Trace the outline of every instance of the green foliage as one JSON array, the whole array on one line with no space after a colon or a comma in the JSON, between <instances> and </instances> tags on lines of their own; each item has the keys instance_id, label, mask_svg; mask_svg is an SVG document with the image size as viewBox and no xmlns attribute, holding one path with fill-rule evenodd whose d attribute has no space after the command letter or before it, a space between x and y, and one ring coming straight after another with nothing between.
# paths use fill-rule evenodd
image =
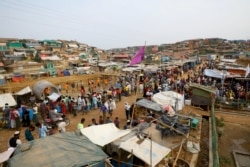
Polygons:
<instances>
[{"instance_id":1,"label":"green foliage","mask_svg":"<svg viewBox=\"0 0 250 167\"><path fill-rule=\"evenodd\" d=\"M219 127L223 127L224 126L223 119L221 118L215 117L216 121L215 119L216 123L216 126Z\"/></svg>"},{"instance_id":2,"label":"green foliage","mask_svg":"<svg viewBox=\"0 0 250 167\"><path fill-rule=\"evenodd\" d=\"M232 164L231 163L231 162L230 158L228 158L223 156L219 158L220 166L221 167L222 167L227 164L228 165Z\"/></svg>"},{"instance_id":3,"label":"green foliage","mask_svg":"<svg viewBox=\"0 0 250 167\"><path fill-rule=\"evenodd\" d=\"M221 130L217 130L218 139L219 138L222 136L223 132Z\"/></svg>"}]
</instances>

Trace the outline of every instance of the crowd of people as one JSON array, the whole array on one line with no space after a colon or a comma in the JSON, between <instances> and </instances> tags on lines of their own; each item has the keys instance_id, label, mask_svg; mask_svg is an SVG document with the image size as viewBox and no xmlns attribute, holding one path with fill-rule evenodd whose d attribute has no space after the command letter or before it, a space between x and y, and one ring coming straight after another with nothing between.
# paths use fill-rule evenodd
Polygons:
<instances>
[{"instance_id":1,"label":"crowd of people","mask_svg":"<svg viewBox=\"0 0 250 167\"><path fill-rule=\"evenodd\" d=\"M71 83L67 83L63 86L59 83L58 90L63 94L58 99L54 100L47 98L43 101L39 103L29 103L29 105L25 105L21 103L18 107L9 107L7 102L3 110L7 128L16 129L17 133L21 126L28 128L25 131L26 141L34 140L32 133L36 126L38 129L40 138L50 135L55 134L55 129L49 130L44 124L46 119L50 119L57 123L58 132L62 132L66 131L66 125L61 119L62 115L72 114L76 117L79 115L85 115L94 110L98 110L102 113L101 116L95 118L91 118L91 123L88 125L84 125L87 119L83 116L75 129L80 129L87 126L91 126L113 122L117 128L130 128L137 125L139 121L137 117L133 115L134 103L130 104L127 102L124 103L124 112L127 122L123 127L120 125L120 121L118 117L112 118L113 113L116 109L117 102L121 101L122 97L134 94L150 100L153 95L159 92L172 90L184 95L187 100L191 95L188 84L193 83L208 86L213 86L217 88L216 98L222 101L239 98L245 99L248 94L246 87L247 86L246 82L232 80L224 80L227 81L226 86L221 86L221 79L219 79L208 77L203 74L205 69L211 69L216 68L214 62L210 61L201 61L195 65L197 66L188 66L184 72L182 68L162 69L156 72L146 71L142 71L135 73L127 73L118 75L115 81L108 78L100 79L89 79L86 85L82 80L78 82ZM68 96L69 92L75 93L78 96Z\"/></svg>"}]
</instances>

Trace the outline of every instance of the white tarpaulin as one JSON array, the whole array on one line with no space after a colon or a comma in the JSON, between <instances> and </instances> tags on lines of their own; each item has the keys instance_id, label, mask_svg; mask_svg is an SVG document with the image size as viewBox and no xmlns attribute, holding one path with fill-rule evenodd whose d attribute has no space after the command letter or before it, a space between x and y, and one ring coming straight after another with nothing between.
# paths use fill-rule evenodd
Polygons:
<instances>
[{"instance_id":1,"label":"white tarpaulin","mask_svg":"<svg viewBox=\"0 0 250 167\"><path fill-rule=\"evenodd\" d=\"M9 106L15 106L17 104L15 100L11 94L10 93L6 93L4 94L0 94L0 107L4 107L7 102Z\"/></svg>"},{"instance_id":2,"label":"white tarpaulin","mask_svg":"<svg viewBox=\"0 0 250 167\"><path fill-rule=\"evenodd\" d=\"M60 58L56 55L51 56L41 57L42 60L45 60L58 61L62 59Z\"/></svg>"},{"instance_id":3,"label":"white tarpaulin","mask_svg":"<svg viewBox=\"0 0 250 167\"><path fill-rule=\"evenodd\" d=\"M225 71L224 75L223 73L224 72L216 69L205 69L204 71L204 75L209 77L222 79L223 77L225 78L229 78L240 77L240 75L238 74L230 74L230 73ZM237 69L236 67L235 69Z\"/></svg>"},{"instance_id":4,"label":"white tarpaulin","mask_svg":"<svg viewBox=\"0 0 250 167\"><path fill-rule=\"evenodd\" d=\"M121 130L116 127L114 123L108 123L110 124L95 125L84 128L80 130L82 134L88 137L93 143L102 147L107 144L108 144L117 139L121 137L126 135L132 131L128 129L124 130Z\"/></svg>"},{"instance_id":5,"label":"white tarpaulin","mask_svg":"<svg viewBox=\"0 0 250 167\"><path fill-rule=\"evenodd\" d=\"M210 77L222 79L223 75L223 72L215 69L205 69L204 71L204 75Z\"/></svg>"},{"instance_id":6,"label":"white tarpaulin","mask_svg":"<svg viewBox=\"0 0 250 167\"><path fill-rule=\"evenodd\" d=\"M226 59L222 58L221 61L222 62L235 63L237 59Z\"/></svg>"},{"instance_id":7,"label":"white tarpaulin","mask_svg":"<svg viewBox=\"0 0 250 167\"><path fill-rule=\"evenodd\" d=\"M57 93L53 92L51 95L47 96L50 100L55 101L61 96Z\"/></svg>"},{"instance_id":8,"label":"white tarpaulin","mask_svg":"<svg viewBox=\"0 0 250 167\"><path fill-rule=\"evenodd\" d=\"M132 154L139 158L149 165L154 166L155 166L165 157L170 153L171 149L170 149L159 144L147 138L140 144L136 143L139 139L135 136L131 138L120 144L120 148L127 151L127 152L131 152L132 150ZM150 155L152 158L152 165L150 162ZM152 150L151 147L151 143L152 145Z\"/></svg>"},{"instance_id":9,"label":"white tarpaulin","mask_svg":"<svg viewBox=\"0 0 250 167\"><path fill-rule=\"evenodd\" d=\"M184 96L180 94L173 91L163 91L165 92L160 92L153 95L151 99L155 102L159 104L164 108L167 106L171 106L177 110L182 110L184 106Z\"/></svg>"},{"instance_id":10,"label":"white tarpaulin","mask_svg":"<svg viewBox=\"0 0 250 167\"><path fill-rule=\"evenodd\" d=\"M15 93L13 94L16 95L24 95L32 92L31 88L28 86Z\"/></svg>"},{"instance_id":11,"label":"white tarpaulin","mask_svg":"<svg viewBox=\"0 0 250 167\"><path fill-rule=\"evenodd\" d=\"M0 165L1 167L1 163L2 163L8 160L15 150L15 148L10 147L7 151L0 153Z\"/></svg>"}]
</instances>

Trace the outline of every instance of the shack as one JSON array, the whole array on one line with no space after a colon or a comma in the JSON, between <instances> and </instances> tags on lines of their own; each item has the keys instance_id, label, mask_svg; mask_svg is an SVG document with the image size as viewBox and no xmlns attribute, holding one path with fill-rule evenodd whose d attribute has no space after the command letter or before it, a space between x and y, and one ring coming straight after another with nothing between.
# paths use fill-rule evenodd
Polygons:
<instances>
[{"instance_id":1,"label":"shack","mask_svg":"<svg viewBox=\"0 0 250 167\"><path fill-rule=\"evenodd\" d=\"M191 85L190 83L191 92L192 90L191 103L192 105L205 106L211 107L212 103L212 95L213 97L216 93L216 87L212 87L200 85L198 84L192 83Z\"/></svg>"}]
</instances>

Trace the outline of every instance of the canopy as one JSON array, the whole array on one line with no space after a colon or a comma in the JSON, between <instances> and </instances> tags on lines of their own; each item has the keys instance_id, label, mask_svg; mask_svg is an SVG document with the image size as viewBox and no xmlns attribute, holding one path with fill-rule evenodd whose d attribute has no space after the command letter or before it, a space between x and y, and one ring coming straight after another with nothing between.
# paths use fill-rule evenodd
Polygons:
<instances>
[{"instance_id":1,"label":"canopy","mask_svg":"<svg viewBox=\"0 0 250 167\"><path fill-rule=\"evenodd\" d=\"M165 157L170 153L171 149L170 149L159 144L147 138L141 143L139 144L137 143L139 139L138 140L137 136L135 136L131 138L120 144L120 148L129 152L133 151L132 152L135 156L139 158L149 165L154 166L155 166ZM150 155L152 158L152 165L150 162ZM152 147L150 149L150 147L152 143Z\"/></svg>"},{"instance_id":2,"label":"canopy","mask_svg":"<svg viewBox=\"0 0 250 167\"><path fill-rule=\"evenodd\" d=\"M165 92L161 92L154 94L152 98L151 99L155 102L159 104L164 108L169 105L174 107L177 110L182 110L184 106L184 96L180 94L173 91L163 91Z\"/></svg>"},{"instance_id":3,"label":"canopy","mask_svg":"<svg viewBox=\"0 0 250 167\"><path fill-rule=\"evenodd\" d=\"M136 105L138 105L154 111L161 112L162 110L162 106L161 105L149 100L145 99L140 99L142 100L138 100L136 103Z\"/></svg>"},{"instance_id":4,"label":"canopy","mask_svg":"<svg viewBox=\"0 0 250 167\"><path fill-rule=\"evenodd\" d=\"M1 164L2 163L8 160L9 158L15 150L15 148L10 147L8 150L1 153L0 154L0 166Z\"/></svg>"},{"instance_id":5,"label":"canopy","mask_svg":"<svg viewBox=\"0 0 250 167\"><path fill-rule=\"evenodd\" d=\"M51 83L45 80L40 80L42 81L39 81L34 85L32 89L34 94L39 100L43 100L45 98L44 95L44 91L46 88L50 88L50 96L53 92L54 93L60 94L59 91L56 86L55 86Z\"/></svg>"},{"instance_id":6,"label":"canopy","mask_svg":"<svg viewBox=\"0 0 250 167\"><path fill-rule=\"evenodd\" d=\"M16 95L24 95L32 92L31 88L28 86L15 93L13 94Z\"/></svg>"},{"instance_id":7,"label":"canopy","mask_svg":"<svg viewBox=\"0 0 250 167\"><path fill-rule=\"evenodd\" d=\"M51 95L47 96L50 100L55 101L61 96L57 93L53 92Z\"/></svg>"},{"instance_id":8,"label":"canopy","mask_svg":"<svg viewBox=\"0 0 250 167\"><path fill-rule=\"evenodd\" d=\"M102 146L102 147L123 136L127 135L132 130L126 129L128 130L121 130L116 127L114 123L108 123L110 124L106 124L91 126L81 129L81 133L86 136L94 143L97 145Z\"/></svg>"},{"instance_id":9,"label":"canopy","mask_svg":"<svg viewBox=\"0 0 250 167\"><path fill-rule=\"evenodd\" d=\"M219 70L215 69L205 69L204 71L204 75L210 77L222 79L223 77L223 72ZM225 74L224 74L225 76L227 75Z\"/></svg>"},{"instance_id":10,"label":"canopy","mask_svg":"<svg viewBox=\"0 0 250 167\"><path fill-rule=\"evenodd\" d=\"M30 142L24 143L18 146L15 151L13 157L9 161L9 166L12 167L20 166L27 167L32 167L36 166L45 167L76 167L86 166L94 164L103 162L104 159L108 157L102 150L102 149L97 146L90 141L86 136L80 135L75 132L67 132L63 133L59 133L42 139L37 139Z\"/></svg>"},{"instance_id":11,"label":"canopy","mask_svg":"<svg viewBox=\"0 0 250 167\"><path fill-rule=\"evenodd\" d=\"M231 78L240 77L240 75L238 74L230 74L229 72L225 71L224 75L223 73L224 72L216 69L205 69L204 71L204 75L209 77L223 79L224 76L224 80L226 78Z\"/></svg>"},{"instance_id":12,"label":"canopy","mask_svg":"<svg viewBox=\"0 0 250 167\"><path fill-rule=\"evenodd\" d=\"M226 59L222 58L221 61L222 62L235 63L237 59Z\"/></svg>"},{"instance_id":13,"label":"canopy","mask_svg":"<svg viewBox=\"0 0 250 167\"><path fill-rule=\"evenodd\" d=\"M7 93L3 94L0 94L0 107L4 107L7 102L9 106L15 106L17 104L15 100L12 95L13 94Z\"/></svg>"}]
</instances>

